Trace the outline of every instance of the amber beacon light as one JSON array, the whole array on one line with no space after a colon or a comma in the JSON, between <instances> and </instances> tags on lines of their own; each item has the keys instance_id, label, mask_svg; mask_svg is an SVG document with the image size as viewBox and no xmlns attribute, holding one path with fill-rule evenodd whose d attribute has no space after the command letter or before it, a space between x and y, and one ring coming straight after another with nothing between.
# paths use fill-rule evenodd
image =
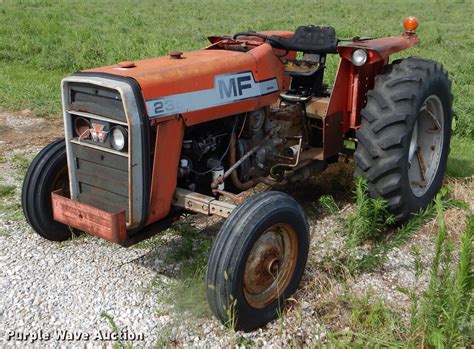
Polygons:
<instances>
[{"instance_id":1,"label":"amber beacon light","mask_svg":"<svg viewBox=\"0 0 474 349\"><path fill-rule=\"evenodd\" d=\"M407 32L412 32L418 28L419 23L416 17L412 16L409 16L405 18L403 22L404 27Z\"/></svg>"}]
</instances>

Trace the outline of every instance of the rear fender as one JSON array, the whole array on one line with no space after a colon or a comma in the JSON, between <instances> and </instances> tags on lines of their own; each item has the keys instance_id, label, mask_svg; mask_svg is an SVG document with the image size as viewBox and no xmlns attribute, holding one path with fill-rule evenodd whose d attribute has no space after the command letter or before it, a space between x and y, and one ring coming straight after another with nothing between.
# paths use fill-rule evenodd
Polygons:
<instances>
[{"instance_id":1,"label":"rear fender","mask_svg":"<svg viewBox=\"0 0 474 349\"><path fill-rule=\"evenodd\" d=\"M373 64L387 59L392 54L411 47L419 43L419 39L415 33L407 33L400 36L379 38L359 41L355 41L348 45L342 46L338 46L338 52L342 58L350 61L352 52L356 49L365 49L368 53L368 60L366 64Z\"/></svg>"},{"instance_id":2,"label":"rear fender","mask_svg":"<svg viewBox=\"0 0 474 349\"><path fill-rule=\"evenodd\" d=\"M354 41L347 45L337 47L340 57L341 57L327 112L328 117L337 113L342 113L343 127L343 132L346 133L351 130L357 129L360 125L360 110L365 107L368 91L373 88L375 80L375 76L382 73L385 65L389 62L389 56L394 53L398 52L411 47L420 42L415 33L406 33L400 36L380 38L367 40ZM352 52L357 49L363 49L367 51L368 55L368 61L362 66L358 67L352 64L351 59Z\"/></svg>"}]
</instances>

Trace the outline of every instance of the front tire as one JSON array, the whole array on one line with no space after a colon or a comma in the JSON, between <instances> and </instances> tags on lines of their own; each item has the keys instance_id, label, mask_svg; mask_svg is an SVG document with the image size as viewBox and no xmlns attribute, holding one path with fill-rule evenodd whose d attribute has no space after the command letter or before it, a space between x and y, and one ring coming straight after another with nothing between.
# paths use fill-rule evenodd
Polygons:
<instances>
[{"instance_id":1,"label":"front tire","mask_svg":"<svg viewBox=\"0 0 474 349\"><path fill-rule=\"evenodd\" d=\"M383 197L388 203L388 207L398 222L405 222L411 214L427 207L441 187L447 161L451 134L452 108L451 82L440 64L434 61L418 58L410 58L397 61L386 67L385 73L376 77L374 89L368 92L366 106L361 112L361 127L356 133L358 144L355 152L356 174L364 177L368 183L369 193L374 197Z\"/></svg>"},{"instance_id":2,"label":"front tire","mask_svg":"<svg viewBox=\"0 0 474 349\"><path fill-rule=\"evenodd\" d=\"M259 328L277 317L286 299L295 292L303 274L307 259L309 246L309 228L304 214L298 203L288 195L280 192L268 192L255 195L236 208L223 225L211 250L206 278L207 290L207 298L211 309L218 319L225 324L238 330L249 331Z\"/></svg>"},{"instance_id":3,"label":"front tire","mask_svg":"<svg viewBox=\"0 0 474 349\"><path fill-rule=\"evenodd\" d=\"M34 159L29 167L23 183L22 194L21 200L24 214L27 221L36 233L45 238L52 241L63 241L68 239L72 236L72 232L68 226L58 222L53 219L51 193L58 189L62 189L65 193L69 192L69 187L68 172L65 143L64 138L53 142L41 150Z\"/></svg>"}]
</instances>

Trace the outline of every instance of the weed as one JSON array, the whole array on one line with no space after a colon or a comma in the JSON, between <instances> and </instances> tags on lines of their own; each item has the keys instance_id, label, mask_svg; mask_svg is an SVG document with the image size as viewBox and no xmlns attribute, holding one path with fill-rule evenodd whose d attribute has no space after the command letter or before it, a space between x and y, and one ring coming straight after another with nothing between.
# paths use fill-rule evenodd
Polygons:
<instances>
[{"instance_id":1,"label":"weed","mask_svg":"<svg viewBox=\"0 0 474 349\"><path fill-rule=\"evenodd\" d=\"M186 312L196 318L209 318L211 314L209 307L207 305L206 293L205 292L206 288L205 282L202 276L196 276L192 277L188 277L184 279L178 279L174 284L170 286L169 301L173 303L175 310L180 313L184 313Z\"/></svg>"},{"instance_id":2,"label":"weed","mask_svg":"<svg viewBox=\"0 0 474 349\"><path fill-rule=\"evenodd\" d=\"M249 338L246 338L242 336L238 336L236 340L236 344L239 348L243 347L244 348L251 348L255 347L255 344L253 340Z\"/></svg>"},{"instance_id":3,"label":"weed","mask_svg":"<svg viewBox=\"0 0 474 349\"><path fill-rule=\"evenodd\" d=\"M335 191L341 192L345 192L352 187L353 181L353 166L347 163L339 162L337 167L335 165L335 171L331 175L328 180L329 184L329 188ZM350 169L348 172L348 168Z\"/></svg>"},{"instance_id":4,"label":"weed","mask_svg":"<svg viewBox=\"0 0 474 349\"><path fill-rule=\"evenodd\" d=\"M235 330L237 322L237 317L238 315L236 311L237 300L231 293L229 296L230 302L226 308L226 316L227 320L225 321L224 325L230 333L230 347L235 347L236 341L236 330ZM224 271L224 279L226 283L229 281L229 277L227 271Z\"/></svg>"},{"instance_id":5,"label":"weed","mask_svg":"<svg viewBox=\"0 0 474 349\"><path fill-rule=\"evenodd\" d=\"M101 312L100 316L108 321L112 331L117 337L118 338L116 342L114 343L113 348L116 349L129 349L133 348L131 344L129 343L123 342L120 338L121 336L120 331L114 320L112 316L105 312Z\"/></svg>"},{"instance_id":6,"label":"weed","mask_svg":"<svg viewBox=\"0 0 474 349\"><path fill-rule=\"evenodd\" d=\"M16 188L15 186L7 185L0 185L0 198L6 197L10 197L14 193Z\"/></svg>"},{"instance_id":7,"label":"weed","mask_svg":"<svg viewBox=\"0 0 474 349\"><path fill-rule=\"evenodd\" d=\"M348 244L350 248L357 246L362 242L368 239L375 239L380 237L381 233L385 230L387 226L394 223L394 218L389 213L387 209L387 203L381 198L372 198L368 196L367 181L361 177L357 177L355 181L355 188L356 210L349 216L347 228L348 228L349 234Z\"/></svg>"},{"instance_id":8,"label":"weed","mask_svg":"<svg viewBox=\"0 0 474 349\"><path fill-rule=\"evenodd\" d=\"M382 302L380 298L375 296L370 291L363 297L357 297L350 293L345 295L345 302L347 302L350 312L349 324L351 329L329 334L328 338L330 346L341 347L397 347L401 345L402 334L400 333L401 323L399 316Z\"/></svg>"},{"instance_id":9,"label":"weed","mask_svg":"<svg viewBox=\"0 0 474 349\"><path fill-rule=\"evenodd\" d=\"M212 239L208 237L203 233L199 231L188 223L183 223L173 227L173 231L179 234L180 239L173 241L169 255L166 257L170 263L179 264L179 269L175 282L170 286L169 301L173 303L177 311L182 312L187 312L196 317L210 317L210 310L207 305L205 289L205 275L208 257L212 244Z\"/></svg>"},{"instance_id":10,"label":"weed","mask_svg":"<svg viewBox=\"0 0 474 349\"><path fill-rule=\"evenodd\" d=\"M161 234L159 234L147 239L141 241L133 246L133 248L140 249L158 249L162 244L162 238Z\"/></svg>"},{"instance_id":11,"label":"weed","mask_svg":"<svg viewBox=\"0 0 474 349\"><path fill-rule=\"evenodd\" d=\"M382 199L373 199L368 196L366 182L362 179L356 178L356 210L349 217L347 227L349 235L346 252L342 257L342 263L346 265L349 270L352 274L370 271L381 264L386 257L388 252L394 248L401 246L409 240L415 232L434 217L436 216L436 210L435 206L431 204L425 209L414 215L407 223L390 232L389 225L393 223L393 218L387 213L386 206ZM443 201L443 209L454 208L467 209L467 204L447 197L448 192L448 188L442 188L437 195L437 200ZM369 248L364 250L359 246L368 240L370 241Z\"/></svg>"},{"instance_id":12,"label":"weed","mask_svg":"<svg viewBox=\"0 0 474 349\"><path fill-rule=\"evenodd\" d=\"M327 213L331 214L335 214L339 212L340 210L334 199L332 195L324 195L319 198L319 202L322 207Z\"/></svg>"},{"instance_id":13,"label":"weed","mask_svg":"<svg viewBox=\"0 0 474 349\"><path fill-rule=\"evenodd\" d=\"M453 241L449 241L444 218L445 202L438 196L435 203L438 225L438 231L435 244L435 253L430 268L430 278L428 290L420 295L414 291L404 289L400 290L409 296L411 303L409 335L409 340L412 346L427 344L431 347L442 348L464 347L473 342L474 326L472 322L472 304L473 294L472 247L474 227L474 216L468 217L466 228L461 238L461 246L459 254L459 259L456 266L453 265ZM421 267L417 257L415 260L415 289L416 289Z\"/></svg>"},{"instance_id":14,"label":"weed","mask_svg":"<svg viewBox=\"0 0 474 349\"><path fill-rule=\"evenodd\" d=\"M224 325L230 332L235 334L235 329L237 322L237 315L236 311L237 301L231 294L229 297L231 302L230 303L226 308L226 314L227 320Z\"/></svg>"},{"instance_id":15,"label":"weed","mask_svg":"<svg viewBox=\"0 0 474 349\"><path fill-rule=\"evenodd\" d=\"M460 239L460 249L457 259L454 253L454 242L449 239L444 218L446 208L454 207L467 208L463 204L446 198L447 189L443 189L436 197L435 203L419 214L419 220L408 227L402 227L397 231L403 234L401 239L395 239L392 246L405 241L411 234L425 219L436 216L438 224L434 254L430 267L430 277L428 289L420 294L418 285L423 269L421 258L422 251L416 247L411 251L414 260L415 282L413 289L397 288L401 292L409 296L410 304L410 312L408 324L402 323L397 314L385 307L381 301L369 293L363 298L357 298L350 294L346 295L350 310L350 330L327 334L330 346L341 347L423 347L446 348L468 347L474 340L473 307L472 303L473 297L474 281L472 247L474 231L474 215L468 216L466 227Z\"/></svg>"},{"instance_id":16,"label":"weed","mask_svg":"<svg viewBox=\"0 0 474 349\"><path fill-rule=\"evenodd\" d=\"M372 333L378 335L375 337L388 339L398 332L400 325L400 320L397 314L383 303L381 299L373 295L372 291L369 291L365 297L359 298L352 296L350 308L351 309L350 322L352 329L358 332Z\"/></svg>"},{"instance_id":17,"label":"weed","mask_svg":"<svg viewBox=\"0 0 474 349\"><path fill-rule=\"evenodd\" d=\"M21 155L15 155L12 160L16 165L19 171L19 175L20 175L22 179L25 176L27 171L30 164L30 160Z\"/></svg>"},{"instance_id":18,"label":"weed","mask_svg":"<svg viewBox=\"0 0 474 349\"><path fill-rule=\"evenodd\" d=\"M12 202L6 202L4 203L0 202L0 210L5 216L7 220L14 221L18 221L23 220L23 211L21 205L17 200L13 200Z\"/></svg>"},{"instance_id":19,"label":"weed","mask_svg":"<svg viewBox=\"0 0 474 349\"><path fill-rule=\"evenodd\" d=\"M173 247L172 256L173 261L183 263L182 268L183 277L204 276L207 260L212 244L212 239L208 237L188 223L178 224L174 229L181 237L179 242Z\"/></svg>"},{"instance_id":20,"label":"weed","mask_svg":"<svg viewBox=\"0 0 474 349\"><path fill-rule=\"evenodd\" d=\"M154 347L158 349L169 348L174 348L179 347L180 342L179 342L174 333L174 332L173 328L176 327L176 323L174 321L170 321L164 328L161 328L158 337L157 341L155 343Z\"/></svg>"},{"instance_id":21,"label":"weed","mask_svg":"<svg viewBox=\"0 0 474 349\"><path fill-rule=\"evenodd\" d=\"M439 227L435 245L435 254L431 266L429 287L423 298L421 305L422 320L418 322L424 336L423 340L435 347L459 347L467 345L472 339L473 328L472 317L473 283L472 245L474 228L474 216L469 216L465 231L461 238L461 246L458 263L454 273L452 264L453 256L453 242L448 239L444 219L443 202L437 198L436 202L437 218Z\"/></svg>"},{"instance_id":22,"label":"weed","mask_svg":"<svg viewBox=\"0 0 474 349\"><path fill-rule=\"evenodd\" d=\"M280 306L280 304L279 304L276 313L277 311L277 319L279 326L279 336L282 337L284 332L285 324L286 313L284 308Z\"/></svg>"},{"instance_id":23,"label":"weed","mask_svg":"<svg viewBox=\"0 0 474 349\"><path fill-rule=\"evenodd\" d=\"M23 212L21 206L19 202L15 197L16 187L11 185L0 185L0 216L5 218L9 221L19 221L23 219ZM0 235L4 236L8 236L9 232L8 228L0 227Z\"/></svg>"}]
</instances>

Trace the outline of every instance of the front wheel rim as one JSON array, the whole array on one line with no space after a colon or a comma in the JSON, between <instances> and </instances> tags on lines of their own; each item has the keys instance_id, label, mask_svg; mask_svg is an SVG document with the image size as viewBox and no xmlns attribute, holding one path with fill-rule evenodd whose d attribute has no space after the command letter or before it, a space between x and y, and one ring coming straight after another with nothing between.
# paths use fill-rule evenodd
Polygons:
<instances>
[{"instance_id":1,"label":"front wheel rim","mask_svg":"<svg viewBox=\"0 0 474 349\"><path fill-rule=\"evenodd\" d=\"M54 177L54 178L51 183L52 189L52 191L57 191L55 190L62 189L63 193L66 197L70 197L68 169L66 166L58 171Z\"/></svg>"},{"instance_id":2,"label":"front wheel rim","mask_svg":"<svg viewBox=\"0 0 474 349\"><path fill-rule=\"evenodd\" d=\"M419 111L414 124L408 152L408 175L411 189L414 195L418 197L422 196L427 192L434 180L438 171L443 151L444 139L444 112L443 105L439 97L435 95L430 95L423 103Z\"/></svg>"},{"instance_id":3,"label":"front wheel rim","mask_svg":"<svg viewBox=\"0 0 474 349\"><path fill-rule=\"evenodd\" d=\"M246 261L243 278L243 290L244 296L248 304L255 308L263 308L280 298L290 282L294 273L298 254L298 241L296 231L290 226L286 224L275 224L266 230L253 245Z\"/></svg>"}]
</instances>

